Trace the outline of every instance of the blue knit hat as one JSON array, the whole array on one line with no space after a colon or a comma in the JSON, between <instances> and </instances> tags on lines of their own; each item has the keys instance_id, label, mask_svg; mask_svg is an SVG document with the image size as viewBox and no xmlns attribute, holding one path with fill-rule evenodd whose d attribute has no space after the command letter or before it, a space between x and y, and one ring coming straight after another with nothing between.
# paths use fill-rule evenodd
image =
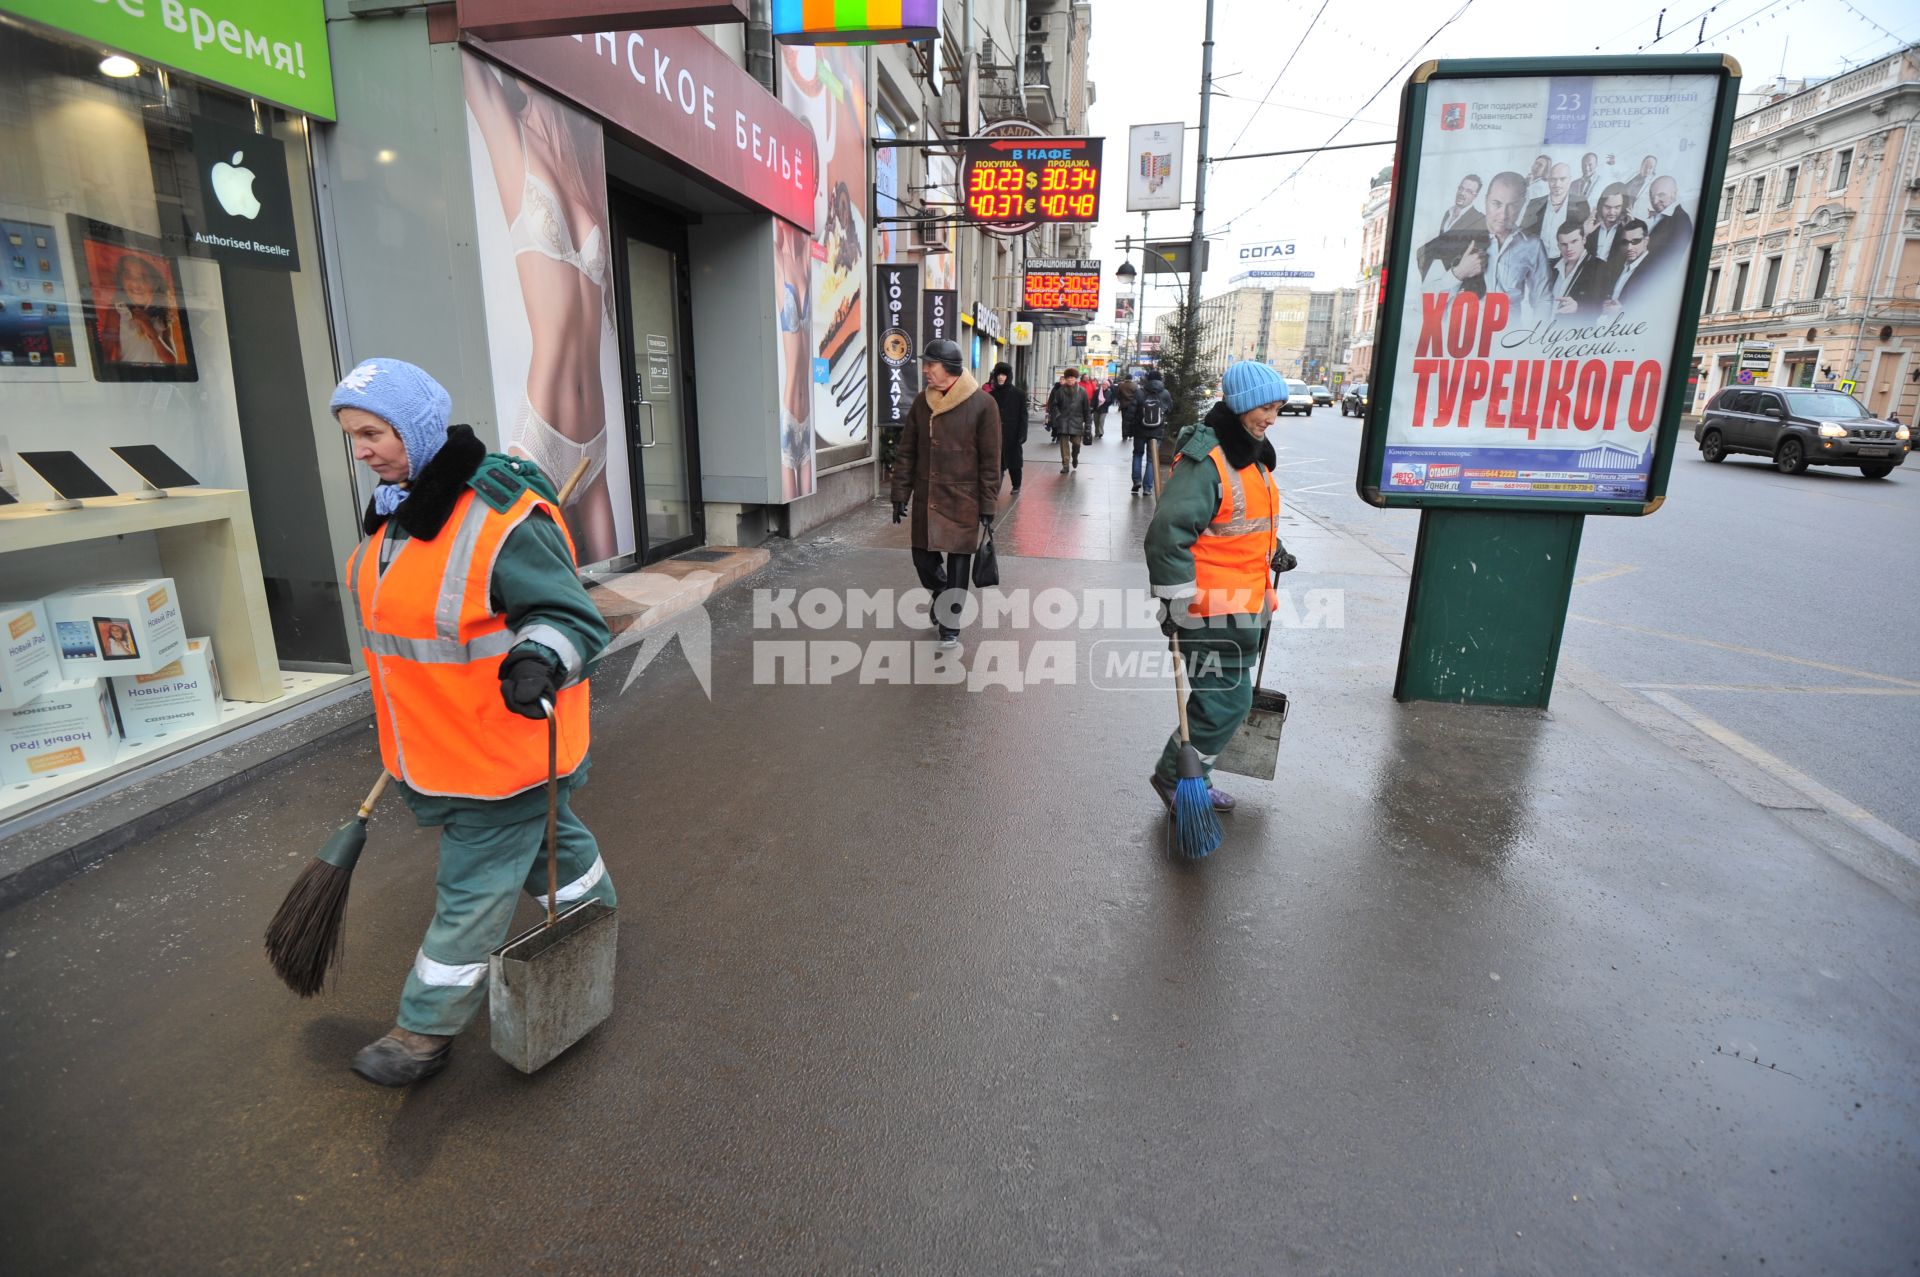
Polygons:
<instances>
[{"instance_id":1,"label":"blue knit hat","mask_svg":"<svg viewBox=\"0 0 1920 1277\"><path fill-rule=\"evenodd\" d=\"M428 372L408 362L386 358L373 358L363 361L341 380L330 399L330 411L337 417L342 408L360 408L389 423L404 444L409 464L409 480L415 479L446 442L452 404L448 393ZM395 484L382 484L375 492L376 511L388 515L406 498L406 490Z\"/></svg>"},{"instance_id":2,"label":"blue knit hat","mask_svg":"<svg viewBox=\"0 0 1920 1277\"><path fill-rule=\"evenodd\" d=\"M1285 379L1269 365L1254 361L1240 361L1227 368L1222 384L1223 398L1232 412L1245 413L1268 404L1286 402L1290 395Z\"/></svg>"}]
</instances>

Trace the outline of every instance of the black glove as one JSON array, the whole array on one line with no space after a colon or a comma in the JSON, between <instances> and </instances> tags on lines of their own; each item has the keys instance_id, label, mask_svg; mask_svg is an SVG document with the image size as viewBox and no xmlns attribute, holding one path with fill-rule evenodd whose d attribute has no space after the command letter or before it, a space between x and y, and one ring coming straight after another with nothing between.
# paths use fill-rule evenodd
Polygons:
<instances>
[{"instance_id":1,"label":"black glove","mask_svg":"<svg viewBox=\"0 0 1920 1277\"><path fill-rule=\"evenodd\" d=\"M990 532L992 528L995 516L984 514L979 517L979 523L982 530Z\"/></svg>"},{"instance_id":2,"label":"black glove","mask_svg":"<svg viewBox=\"0 0 1920 1277\"><path fill-rule=\"evenodd\" d=\"M511 712L530 719L543 720L547 715L541 701L554 702L557 695L556 673L545 659L533 651L509 653L500 666L501 693L504 704Z\"/></svg>"},{"instance_id":3,"label":"black glove","mask_svg":"<svg viewBox=\"0 0 1920 1277\"><path fill-rule=\"evenodd\" d=\"M894 501L892 505L892 522L896 524L901 523L908 513L908 501Z\"/></svg>"},{"instance_id":4,"label":"black glove","mask_svg":"<svg viewBox=\"0 0 1920 1277\"><path fill-rule=\"evenodd\" d=\"M1286 550L1283 544L1276 543L1276 549L1270 561L1270 567L1277 575L1294 570L1298 565L1298 559Z\"/></svg>"},{"instance_id":5,"label":"black glove","mask_svg":"<svg viewBox=\"0 0 1920 1277\"><path fill-rule=\"evenodd\" d=\"M1170 639L1174 638L1180 630L1193 628L1201 622L1188 611L1187 600L1160 600L1158 622L1162 633Z\"/></svg>"}]
</instances>

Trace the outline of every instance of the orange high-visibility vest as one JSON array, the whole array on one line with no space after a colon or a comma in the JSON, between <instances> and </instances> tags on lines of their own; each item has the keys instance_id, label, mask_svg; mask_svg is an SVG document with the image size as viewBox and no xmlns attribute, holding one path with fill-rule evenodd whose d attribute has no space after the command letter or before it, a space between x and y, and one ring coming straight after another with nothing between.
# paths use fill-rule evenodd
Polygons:
<instances>
[{"instance_id":1,"label":"orange high-visibility vest","mask_svg":"<svg viewBox=\"0 0 1920 1277\"><path fill-rule=\"evenodd\" d=\"M503 799L546 782L548 757L547 724L510 712L502 701L498 671L504 655L521 642L539 635L513 633L489 598L493 567L510 532L537 510L545 510L566 536L565 524L553 504L526 489L506 512L497 512L470 488L461 494L439 536L399 539L385 572L379 566L389 526L385 525L349 557L346 573L362 629L364 658L369 671L382 757L387 770L419 793L481 799ZM584 678L558 691L558 774L569 776L585 757L589 743L588 683Z\"/></svg>"},{"instance_id":2,"label":"orange high-visibility vest","mask_svg":"<svg viewBox=\"0 0 1920 1277\"><path fill-rule=\"evenodd\" d=\"M1270 585L1270 561L1278 545L1276 522L1280 507L1280 493L1269 472L1257 461L1237 472L1230 468L1220 447L1216 447L1207 454L1221 478L1221 502L1213 520L1192 546L1198 592L1188 607L1191 615L1203 617L1262 613L1275 603ZM1245 482L1250 475L1258 482Z\"/></svg>"}]
</instances>

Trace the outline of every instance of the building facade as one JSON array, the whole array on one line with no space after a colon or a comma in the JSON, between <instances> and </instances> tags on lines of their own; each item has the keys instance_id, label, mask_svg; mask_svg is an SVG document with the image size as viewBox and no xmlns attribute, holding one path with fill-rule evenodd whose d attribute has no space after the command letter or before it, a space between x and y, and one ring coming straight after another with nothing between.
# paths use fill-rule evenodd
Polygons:
<instances>
[{"instance_id":1,"label":"building facade","mask_svg":"<svg viewBox=\"0 0 1920 1277\"><path fill-rule=\"evenodd\" d=\"M0 409L0 603L32 603L104 580L166 581L143 595L177 608L185 636L210 639L221 682L204 715L82 759L58 751L23 784L0 784L0 832L110 790L232 731L263 732L364 686L357 618L342 574L375 480L352 459L326 404L337 379L368 356L401 357L432 372L487 447L532 456L555 481L584 476L565 513L583 565L608 576L697 548L795 535L871 499L880 480L878 263L910 262L974 372L1010 356L1021 254L1085 255L1084 229L1035 232L1025 244L954 225L960 138L992 120L1029 119L1052 133L1085 130L1090 6L1043 0L947 0L939 41L867 48L777 45L762 0L740 4L741 23L599 32L557 28L564 5L533 7L498 29L450 3L199 0L211 39L175 30L163 5L0 3ZM128 627L107 616L99 643L133 646ZM80 670L85 625L57 631ZM0 719L14 713L12 670L0 675ZM105 707L118 679L89 677ZM132 655L110 674L150 675ZM1067 358L1064 330L1044 359Z\"/></svg>"},{"instance_id":2,"label":"building facade","mask_svg":"<svg viewBox=\"0 0 1920 1277\"><path fill-rule=\"evenodd\" d=\"M1920 45L1898 53L1798 92L1783 92L1736 120L1692 367L1694 410L1738 374L1740 350L1765 352L1771 384L1848 388L1877 416L1895 412L1907 422L1920 407L1920 131Z\"/></svg>"},{"instance_id":3,"label":"building facade","mask_svg":"<svg viewBox=\"0 0 1920 1277\"><path fill-rule=\"evenodd\" d=\"M1359 268L1359 287L1352 328L1351 354L1347 360L1346 380L1356 382L1365 381L1369 377L1373 359L1373 343L1377 322L1383 269L1388 248L1387 226L1391 197L1391 167L1376 173L1362 207L1362 241Z\"/></svg>"}]
</instances>

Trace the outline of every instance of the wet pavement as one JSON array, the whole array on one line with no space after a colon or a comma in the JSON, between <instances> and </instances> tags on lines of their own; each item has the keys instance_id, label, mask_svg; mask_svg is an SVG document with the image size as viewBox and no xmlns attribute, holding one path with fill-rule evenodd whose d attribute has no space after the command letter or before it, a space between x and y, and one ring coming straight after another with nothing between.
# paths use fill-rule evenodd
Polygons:
<instances>
[{"instance_id":1,"label":"wet pavement","mask_svg":"<svg viewBox=\"0 0 1920 1277\"><path fill-rule=\"evenodd\" d=\"M1157 644L1153 629L969 630L969 661L1000 644L1073 643L1075 681L995 686L755 682L755 641L891 642L920 636L902 628L756 631L754 589L910 589L904 536L878 504L778 553L769 571L711 603L712 701L675 644L626 689L624 652L595 681L595 768L575 807L599 835L622 901L616 1014L581 1046L529 1079L490 1055L483 1018L459 1043L449 1071L408 1095L377 1090L345 1071L346 1056L385 1027L431 906L433 835L384 805L353 886L346 967L335 991L303 1004L278 986L258 952L263 923L312 849L349 814L377 764L369 727L0 918L0 1251L18 1272L1305 1273L1911 1273L1920 1254L1920 917L1754 803L1582 692L1562 689L1551 714L1395 705L1388 696L1406 586L1398 557L1294 508L1284 537L1301 561L1266 682L1293 696L1278 781L1240 783L1223 850L1197 866L1168 862L1146 773L1173 718L1172 691L1148 678L1094 680L1097 645ZM999 539L1005 586L1039 591L1138 588L1147 501L1131 497L1112 432L1063 478L1040 441Z\"/></svg>"}]
</instances>

